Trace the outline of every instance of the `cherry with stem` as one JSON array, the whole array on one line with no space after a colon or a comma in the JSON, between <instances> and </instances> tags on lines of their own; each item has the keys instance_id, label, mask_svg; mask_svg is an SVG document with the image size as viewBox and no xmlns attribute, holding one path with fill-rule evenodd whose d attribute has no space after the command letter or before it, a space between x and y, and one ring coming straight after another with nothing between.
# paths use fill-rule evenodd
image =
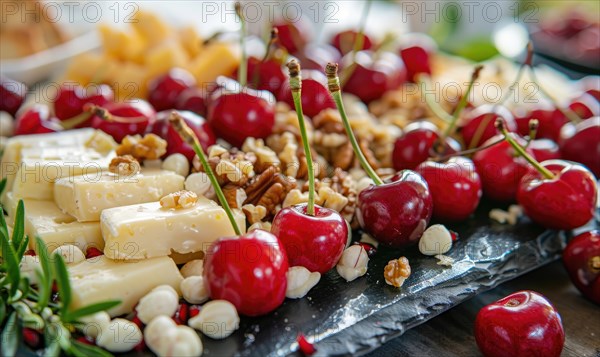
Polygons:
<instances>
[{"instance_id":1,"label":"cherry with stem","mask_svg":"<svg viewBox=\"0 0 600 357\"><path fill-rule=\"evenodd\" d=\"M359 30L355 38L352 53L352 64L345 69L344 70L341 76L342 80L341 79L342 86L347 82L356 68L357 65L356 60L356 54L363 48L364 44L364 35L366 24L367 19L370 11L372 0L367 0L364 6L361 19Z\"/></svg>"}]
</instances>

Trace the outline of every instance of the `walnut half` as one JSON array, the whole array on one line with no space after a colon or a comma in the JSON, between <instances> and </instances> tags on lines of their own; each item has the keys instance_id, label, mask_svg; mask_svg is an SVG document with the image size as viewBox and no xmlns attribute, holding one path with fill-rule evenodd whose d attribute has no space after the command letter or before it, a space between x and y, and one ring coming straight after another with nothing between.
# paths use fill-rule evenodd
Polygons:
<instances>
[{"instance_id":1,"label":"walnut half","mask_svg":"<svg viewBox=\"0 0 600 357\"><path fill-rule=\"evenodd\" d=\"M190 208L194 206L198 201L198 197L195 193L190 191L183 190L181 191L175 192L167 195L161 198L160 203L161 207L169 209L181 209Z\"/></svg>"},{"instance_id":2,"label":"walnut half","mask_svg":"<svg viewBox=\"0 0 600 357\"><path fill-rule=\"evenodd\" d=\"M146 134L143 138L139 135L129 136L131 135L126 136L116 150L117 155L131 155L139 161L148 160L153 160L158 159L166 153L167 146L167 142L163 139L154 134Z\"/></svg>"},{"instance_id":3,"label":"walnut half","mask_svg":"<svg viewBox=\"0 0 600 357\"><path fill-rule=\"evenodd\" d=\"M112 159L109 165L109 171L120 176L130 176L138 173L141 169L139 162L131 155L125 155L123 156L118 156Z\"/></svg>"},{"instance_id":4,"label":"walnut half","mask_svg":"<svg viewBox=\"0 0 600 357\"><path fill-rule=\"evenodd\" d=\"M411 268L408 259L405 257L401 257L394 260L389 261L384 270L384 275L386 283L393 286L397 287L401 287L406 279L410 276L411 272Z\"/></svg>"}]
</instances>

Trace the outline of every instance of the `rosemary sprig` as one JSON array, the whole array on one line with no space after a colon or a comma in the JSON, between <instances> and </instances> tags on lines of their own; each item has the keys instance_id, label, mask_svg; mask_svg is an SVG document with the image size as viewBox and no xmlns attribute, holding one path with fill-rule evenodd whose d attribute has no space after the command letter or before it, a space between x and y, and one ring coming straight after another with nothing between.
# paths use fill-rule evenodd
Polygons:
<instances>
[{"instance_id":1,"label":"rosemary sprig","mask_svg":"<svg viewBox=\"0 0 600 357\"><path fill-rule=\"evenodd\" d=\"M3 213L0 214L0 241L2 252L0 259L0 342L0 355L10 357L18 353L22 338L22 328L34 329L43 335L44 349L36 352L45 356L58 356L63 352L71 356L112 356L107 351L95 346L89 346L76 341L72 336L77 321L83 317L117 306L121 301L107 301L93 304L74 310L70 309L71 291L67 267L61 255L50 255L46 245L42 239L35 237L36 250L41 268L35 271L38 282L32 286L28 277L21 273L20 266L29 243L29 238L25 233L24 225L25 209L22 199L18 204L15 216L12 235L9 235L8 226ZM58 289L59 303L49 303L55 281ZM6 185L6 179L0 181L0 194Z\"/></svg>"}]
</instances>

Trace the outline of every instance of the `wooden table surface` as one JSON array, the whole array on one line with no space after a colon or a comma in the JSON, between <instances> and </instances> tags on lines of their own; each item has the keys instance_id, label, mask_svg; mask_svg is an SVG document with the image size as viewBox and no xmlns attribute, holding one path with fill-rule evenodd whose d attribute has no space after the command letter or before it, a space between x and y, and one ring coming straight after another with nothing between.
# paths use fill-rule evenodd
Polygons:
<instances>
[{"instance_id":1,"label":"wooden table surface","mask_svg":"<svg viewBox=\"0 0 600 357\"><path fill-rule=\"evenodd\" d=\"M481 356L473 336L473 325L477 313L482 307L516 291L523 290L534 290L546 296L556 307L562 318L566 339L562 356L573 356L600 357L600 307L585 299L571 283L560 261L557 261L479 295L390 341L375 351L367 355L368 357L415 356Z\"/></svg>"}]
</instances>

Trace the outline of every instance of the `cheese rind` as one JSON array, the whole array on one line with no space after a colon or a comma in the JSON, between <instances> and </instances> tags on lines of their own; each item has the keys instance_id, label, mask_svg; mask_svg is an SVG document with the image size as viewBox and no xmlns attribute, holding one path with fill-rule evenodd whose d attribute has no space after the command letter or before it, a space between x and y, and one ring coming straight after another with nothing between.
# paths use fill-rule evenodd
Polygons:
<instances>
[{"instance_id":1,"label":"cheese rind","mask_svg":"<svg viewBox=\"0 0 600 357\"><path fill-rule=\"evenodd\" d=\"M103 174L98 177L92 177L85 175L63 178L56 181L54 187L54 198L55 202L61 210L73 216L80 222L99 221L102 210L117 207L156 201L166 195L183 189L185 178L170 171L148 170L140 174L128 177L121 177L108 173Z\"/></svg>"},{"instance_id":2,"label":"cheese rind","mask_svg":"<svg viewBox=\"0 0 600 357\"><path fill-rule=\"evenodd\" d=\"M72 294L71 309L75 310L86 305L108 300L121 300L121 304L109 310L108 314L112 317L130 313L141 298L159 285L169 285L179 293L180 284L183 279L176 265L171 258L167 257L125 262L111 260L104 256L99 256L68 267Z\"/></svg>"},{"instance_id":3,"label":"cheese rind","mask_svg":"<svg viewBox=\"0 0 600 357\"><path fill-rule=\"evenodd\" d=\"M205 251L213 241L220 237L235 235L234 231L223 208L205 197L200 197L195 206L187 209L165 209L157 202L113 208L104 210L101 215L101 228L103 237L105 241L105 254L108 258L122 260L142 259L169 255L173 252L182 254ZM245 215L239 211L235 211L236 222L241 229L245 230Z\"/></svg>"}]
</instances>

